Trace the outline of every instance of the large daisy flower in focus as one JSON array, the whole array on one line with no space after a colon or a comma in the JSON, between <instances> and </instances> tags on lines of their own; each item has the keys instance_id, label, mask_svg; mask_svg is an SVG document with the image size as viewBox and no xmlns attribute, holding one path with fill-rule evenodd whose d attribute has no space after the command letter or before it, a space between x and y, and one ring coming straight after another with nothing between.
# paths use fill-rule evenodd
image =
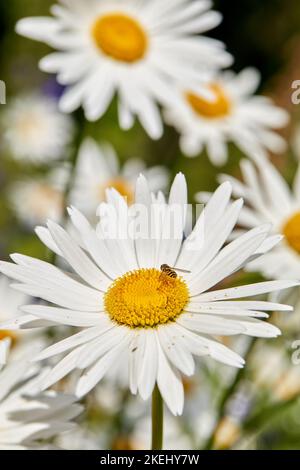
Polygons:
<instances>
[{"instance_id":1,"label":"large daisy flower in focus","mask_svg":"<svg viewBox=\"0 0 300 470\"><path fill-rule=\"evenodd\" d=\"M83 371L76 388L76 395L81 397L91 391L102 378L126 358L126 366L132 393L139 393L144 400L149 398L156 383L172 414L182 414L184 393L181 375L191 376L194 372L194 356L210 356L216 360L235 367L243 367L244 359L214 339L218 335L247 335L261 337L275 337L280 334L278 328L260 319L268 317L267 310L291 310L288 306L246 299L296 285L293 281L273 281L222 289L217 288L219 283L271 248L279 239L268 236L270 227L266 225L255 228L223 247L237 220L242 206L242 200L230 204L231 185L225 182L213 195L189 236L185 237L187 202L187 188L184 175L178 174L172 186L167 202L161 193L156 196L150 192L147 180L141 175L137 181L135 204L129 208L123 197L113 189L107 191L107 203L103 203L98 210L100 220L96 231L78 210L71 208L68 212L76 230L76 239L56 223L49 222L47 228L38 228L37 233L44 242L70 265L72 272L68 273L50 264L18 254L12 256L13 263L1 262L0 270L15 281L14 288L49 302L54 305L31 305L21 308L25 315L6 326L20 328L38 318L54 323L80 327L81 331L46 349L34 359L39 360L63 354L62 358L44 380L43 387L47 388L76 369ZM189 271L176 276L176 272L165 268L165 264Z\"/></svg>"},{"instance_id":2,"label":"large daisy flower in focus","mask_svg":"<svg viewBox=\"0 0 300 470\"><path fill-rule=\"evenodd\" d=\"M160 165L146 169L143 160L136 158L129 159L120 169L119 159L112 146L108 144L98 145L93 139L89 138L83 142L80 149L73 188L70 197L70 203L80 210L89 217L95 217L97 207L105 200L105 191L110 188L114 188L127 199L130 205L134 200L135 183L138 176L142 173L146 176L150 187L150 190L156 192L160 190L165 191L169 183L169 177L168 170Z\"/></svg>"},{"instance_id":3,"label":"large daisy flower in focus","mask_svg":"<svg viewBox=\"0 0 300 470\"><path fill-rule=\"evenodd\" d=\"M201 81L217 68L230 65L231 57L224 50L223 44L198 35L218 26L222 15L210 10L211 0L190 1L186 0L176 0L163 2L159 0L81 0L73 1L61 0L60 4L52 7L53 17L31 18L23 19L17 23L17 30L20 34L46 43L59 51L47 56L41 61L40 66L43 71L58 74L58 82L69 87L61 101L61 109L66 112L72 112L82 104L88 120L96 120L104 114L116 93L118 94L119 118L122 128L127 129L133 125L134 115L138 117L145 129L152 138L159 138L162 133L162 124L156 102L163 104L177 99L171 85L175 80L180 79L187 82L197 77Z\"/></svg>"},{"instance_id":4,"label":"large daisy flower in focus","mask_svg":"<svg viewBox=\"0 0 300 470\"><path fill-rule=\"evenodd\" d=\"M39 393L39 384L46 371L38 367L30 367L27 360L11 362L0 371L0 450L36 450L53 449L49 441L61 433L73 430L76 424L72 422L82 411L82 407L77 404L74 396L51 391Z\"/></svg>"},{"instance_id":5,"label":"large daisy flower in focus","mask_svg":"<svg viewBox=\"0 0 300 470\"><path fill-rule=\"evenodd\" d=\"M286 147L285 141L274 130L284 127L288 121L288 114L282 109L275 106L269 98L262 96L253 96L260 82L259 73L253 69L247 69L236 75L230 72L223 73L209 85L209 90L215 98L204 98L191 87L181 86L179 90L180 102L176 102L166 110L165 116L168 123L175 126L181 136L180 143L182 151L188 156L194 157L206 149L210 159L214 164L219 165L226 163L228 155L228 142L234 142L248 157L255 158L255 154L270 151L279 153L284 151Z\"/></svg>"},{"instance_id":6,"label":"large daisy flower in focus","mask_svg":"<svg viewBox=\"0 0 300 470\"><path fill-rule=\"evenodd\" d=\"M64 213L64 193L70 173L69 165L63 165L50 171L48 175L37 178L28 178L24 180L18 181L11 186L8 191L8 200L13 210L20 221L26 226L32 228L39 224L44 224L49 219L60 222Z\"/></svg>"},{"instance_id":7,"label":"large daisy flower in focus","mask_svg":"<svg viewBox=\"0 0 300 470\"><path fill-rule=\"evenodd\" d=\"M16 159L22 161L28 161L38 164L47 164L63 157L67 146L72 141L73 131L73 123L71 118L63 114L58 110L56 102L52 99L38 94L33 95L25 95L17 97L4 111L2 121L4 143L5 143L11 155Z\"/></svg>"}]
</instances>

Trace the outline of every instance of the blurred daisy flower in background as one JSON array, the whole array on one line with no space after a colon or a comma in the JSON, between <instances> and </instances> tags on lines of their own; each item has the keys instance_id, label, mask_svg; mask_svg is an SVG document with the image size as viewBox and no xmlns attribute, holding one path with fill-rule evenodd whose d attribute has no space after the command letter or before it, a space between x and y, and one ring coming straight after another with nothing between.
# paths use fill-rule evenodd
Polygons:
<instances>
[{"instance_id":1,"label":"blurred daisy flower in background","mask_svg":"<svg viewBox=\"0 0 300 470\"><path fill-rule=\"evenodd\" d=\"M232 72L225 72L214 79L208 89L214 95L213 99L204 98L195 92L191 83L187 89L186 84L179 89L180 102L174 102L172 106L165 111L165 118L168 123L175 126L181 136L180 145L183 153L191 157L198 156L205 148L211 161L216 165L224 165L228 158L228 142L234 142L250 159L263 152L266 157L268 152L282 153L286 148L286 144L283 138L273 131L283 127L288 123L288 115L286 111L275 106L269 98L261 96L254 95L260 80L259 73L250 67L236 75Z\"/></svg>"},{"instance_id":2,"label":"blurred daisy flower in background","mask_svg":"<svg viewBox=\"0 0 300 470\"><path fill-rule=\"evenodd\" d=\"M295 176L292 190L275 167L269 161L258 161L256 166L247 160L241 162L243 182L229 175L223 175L219 177L220 181L230 181L233 187L233 197L243 198L246 203L241 212L239 219L240 230L236 233L240 235L242 230L247 230L263 223L270 223L274 234L281 234L283 241L267 254L249 264L247 269L260 272L268 278L282 279L286 276L296 279L300 279L300 168ZM197 201L205 202L210 199L210 194L200 192L196 197Z\"/></svg>"},{"instance_id":3,"label":"blurred daisy flower in background","mask_svg":"<svg viewBox=\"0 0 300 470\"><path fill-rule=\"evenodd\" d=\"M10 345L10 338L0 339L0 371L6 363L7 361Z\"/></svg>"},{"instance_id":4,"label":"blurred daisy flower in background","mask_svg":"<svg viewBox=\"0 0 300 470\"><path fill-rule=\"evenodd\" d=\"M4 110L1 119L4 142L11 156L17 160L37 164L51 164L52 162L65 157L66 148L71 143L73 136L73 123L72 118L59 112L56 101L51 98L38 94L25 94L14 98Z\"/></svg>"},{"instance_id":5,"label":"blurred daisy flower in background","mask_svg":"<svg viewBox=\"0 0 300 470\"><path fill-rule=\"evenodd\" d=\"M23 360L34 349L36 353L42 350L49 344L45 329L39 331L38 327L47 326L49 323L36 319L33 320L32 329L25 330L3 329L1 325L5 323L10 323L22 315L20 308L25 304L35 300L26 294L18 291L10 287L10 282L6 277L1 275L0 278L0 367L7 362Z\"/></svg>"},{"instance_id":6,"label":"blurred daisy flower in background","mask_svg":"<svg viewBox=\"0 0 300 470\"><path fill-rule=\"evenodd\" d=\"M29 178L13 183L9 189L7 195L9 202L18 219L28 228L35 228L36 225L45 223L49 219L59 222L61 221L64 213L64 192L67 186L68 180L70 176L70 170L68 165L62 165L50 171L47 175L40 177Z\"/></svg>"},{"instance_id":7,"label":"blurred daisy flower in background","mask_svg":"<svg viewBox=\"0 0 300 470\"><path fill-rule=\"evenodd\" d=\"M6 276L0 276L0 323L6 322L11 320L17 317L19 308L20 307L30 301L30 297L27 295L10 288L10 283ZM12 342L14 344L18 342L18 338L26 337L26 331L21 332L5 330L0 330L0 341L9 338Z\"/></svg>"},{"instance_id":8,"label":"blurred daisy flower in background","mask_svg":"<svg viewBox=\"0 0 300 470\"><path fill-rule=\"evenodd\" d=\"M76 172L69 202L84 213L88 217L95 217L97 207L105 200L105 195L106 189L113 188L126 198L129 204L134 201L135 182L140 173L143 173L147 178L151 191L166 191L169 183L169 172L164 166L156 166L151 168L147 168L143 160L136 158L132 158L126 161L122 168L120 168L119 158L111 145L107 144L98 145L93 139L87 138L82 144L79 152L79 156L77 161Z\"/></svg>"},{"instance_id":9,"label":"blurred daisy flower in background","mask_svg":"<svg viewBox=\"0 0 300 470\"><path fill-rule=\"evenodd\" d=\"M153 139L161 138L163 128L157 103L166 104L176 100L175 81L180 80L187 84L196 79L201 84L211 76L217 69L229 66L232 61L231 56L226 52L222 43L200 35L219 25L221 18L220 14L210 10L212 3L208 0L193 1L183 0L174 0L170 1L150 0L139 1L135 0L90 0L68 1L64 0L52 7L53 17L26 18L19 21L17 25L17 32L22 35L46 43L59 51L51 54L43 59L40 63L41 70L51 73L56 73L59 83L69 86L60 102L60 109L66 112L72 112L82 104L87 120L97 120L104 114L116 93L118 97L119 119L121 127L125 130L133 126L135 115Z\"/></svg>"},{"instance_id":10,"label":"blurred daisy flower in background","mask_svg":"<svg viewBox=\"0 0 300 470\"><path fill-rule=\"evenodd\" d=\"M83 410L82 406L77 404L74 396L52 391L40 393L39 388L39 383L46 370L38 366L31 366L26 359L9 363L0 372L0 450L36 450L55 449L50 443L52 439L61 433L73 430L76 426L73 421Z\"/></svg>"},{"instance_id":11,"label":"blurred daisy flower in background","mask_svg":"<svg viewBox=\"0 0 300 470\"><path fill-rule=\"evenodd\" d=\"M270 225L263 225L249 231L224 247L238 219L242 206L242 200L231 203L231 184L225 183L214 193L189 237L184 237L187 203L187 186L183 174L178 174L174 181L167 203L161 193L157 198L150 190L146 179L142 176L137 179L135 203L146 208L148 217L134 218L123 197L115 190L107 190L107 202L100 206L104 210L96 231L78 210L71 208L68 212L77 232L76 240L57 224L49 221L47 232L49 246L67 262L76 274L68 273L48 263L20 255L11 255L15 264L1 262L1 271L17 281L12 287L58 306L30 305L22 307L24 316L3 326L17 329L40 319L53 323L81 327L81 331L51 346L35 357L36 362L61 354L65 355L43 380L43 388L48 388L74 370L81 370L82 374L76 387L76 395L82 397L92 390L105 375L114 368L120 357L126 357L131 393L138 394L145 400L151 396L156 383L165 402L174 416L183 413L184 390L180 374L190 376L194 374L194 356L207 356L228 365L240 368L245 364L243 358L215 340L215 336L241 335L272 338L280 335L279 329L264 320L269 310L290 311L289 306L262 301L244 299L299 285L293 281L272 281L215 290L219 283L273 247L274 239L269 237ZM118 225L134 232L125 238L106 231L106 223L118 235ZM164 263L188 271L177 276L162 269ZM149 233L149 214L153 215L154 225ZM176 208L175 229L172 221Z\"/></svg>"}]
</instances>

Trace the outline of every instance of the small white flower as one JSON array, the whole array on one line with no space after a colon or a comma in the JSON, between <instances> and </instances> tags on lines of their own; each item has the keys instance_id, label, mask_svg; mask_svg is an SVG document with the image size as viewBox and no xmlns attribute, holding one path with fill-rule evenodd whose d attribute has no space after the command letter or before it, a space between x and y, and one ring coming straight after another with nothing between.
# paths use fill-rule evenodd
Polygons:
<instances>
[{"instance_id":1,"label":"small white flower","mask_svg":"<svg viewBox=\"0 0 300 470\"><path fill-rule=\"evenodd\" d=\"M181 85L179 92L181 99L180 105L176 102L166 110L165 115L168 123L174 125L181 135L180 145L182 150L187 156L195 157L206 148L209 157L214 164L221 165L227 161L228 153L227 142L233 142L248 156L254 159L257 152L264 152L268 150L275 152L282 152L286 146L285 142L274 130L285 126L288 121L288 114L283 110L275 106L270 99L262 96L252 96L258 86L260 78L259 73L253 69L246 69L237 75L230 72L223 73L211 83L209 90L214 96L213 100L199 95L191 83L189 88Z\"/></svg>"},{"instance_id":2,"label":"small white flower","mask_svg":"<svg viewBox=\"0 0 300 470\"><path fill-rule=\"evenodd\" d=\"M2 122L4 140L12 156L16 159L22 161L29 161L37 164L41 163L46 164L63 157L67 146L71 142L73 133L73 124L71 118L59 112L55 101L44 96L36 94L37 95L24 95L17 98L4 110Z\"/></svg>"},{"instance_id":3,"label":"small white flower","mask_svg":"<svg viewBox=\"0 0 300 470\"><path fill-rule=\"evenodd\" d=\"M211 10L211 0L190 1L185 0L153 0L78 0L74 2L60 0L60 4L52 7L53 17L29 18L20 20L17 25L17 32L24 36L45 42L59 51L49 55L41 61L40 66L43 71L58 74L58 80L61 84L69 86L60 103L61 109L66 112L72 112L82 104L88 120L96 120L104 114L116 93L118 94L119 120L122 128L127 129L133 125L135 115L152 138L159 138L162 134L163 130L157 102L162 104L176 99L176 94L173 90L175 80L179 79L185 82L197 78L200 82L219 67L228 66L231 62L231 57L225 51L222 43L199 35L218 25L221 20L221 15Z\"/></svg>"},{"instance_id":4,"label":"small white flower","mask_svg":"<svg viewBox=\"0 0 300 470\"><path fill-rule=\"evenodd\" d=\"M43 387L47 388L76 369L83 371L76 388L76 395L81 397L91 391L102 378L122 361L127 369L131 393L139 393L144 400L149 398L156 382L171 412L176 415L183 413L184 391L180 375L192 376L194 372L194 356L209 356L227 365L242 367L245 361L237 354L215 340L216 335L248 335L258 337L275 337L281 333L277 328L262 319L269 317L265 312L271 310L291 310L289 306L245 299L299 284L292 281L273 281L216 290L216 286L223 280L272 247L275 243L267 237L270 229L267 224L253 229L223 248L239 216L243 201L231 202L231 184L225 183L217 190L201 215L191 235L185 239L184 229L186 224L187 187L184 176L180 173L174 180L167 203L161 193L157 198L151 193L146 179L141 175L137 181L135 207L146 211L141 218L133 217L123 197L114 190L107 190L108 201L99 207L107 213L101 217L97 230L93 229L84 216L74 208L69 210L70 217L77 231L76 240L59 225L49 221L48 228L40 228L36 231L43 241L70 265L74 272L69 274L50 264L23 255L12 255L13 263L0 262L1 271L18 282L13 285L17 289L56 305L31 305L21 308L25 315L5 326L20 328L38 318L54 323L75 326L83 329L79 333L49 347L34 359L40 360L61 354L65 355L43 381ZM191 271L176 277L169 275L160 268L164 264ZM129 228L130 236L112 236L106 230L106 224L110 229ZM177 229L172 236L173 221ZM151 229L149 234L149 213Z\"/></svg>"},{"instance_id":5,"label":"small white flower","mask_svg":"<svg viewBox=\"0 0 300 470\"><path fill-rule=\"evenodd\" d=\"M52 391L39 393L39 383L46 371L38 367L31 367L27 360L11 362L0 371L0 450L39 450L53 448L46 443L50 439L63 432L74 430L75 424L71 421L82 412L82 407L76 403L76 397Z\"/></svg>"},{"instance_id":6,"label":"small white flower","mask_svg":"<svg viewBox=\"0 0 300 470\"><path fill-rule=\"evenodd\" d=\"M100 146L92 139L88 138L83 143L80 149L76 171L74 185L70 198L70 203L80 210L88 217L95 217L97 207L105 200L105 191L110 188L114 188L122 195L127 198L129 204L133 202L134 198L135 183L138 176L142 173L146 176L150 186L151 191L156 192L160 190L165 191L169 183L169 177L168 170L162 166L158 166L146 169L145 164L142 160L135 158L129 160L120 168L119 160L113 148L108 143Z\"/></svg>"},{"instance_id":7,"label":"small white flower","mask_svg":"<svg viewBox=\"0 0 300 470\"><path fill-rule=\"evenodd\" d=\"M64 212L64 192L70 172L68 166L61 166L51 171L47 176L28 179L14 183L9 189L8 194L8 199L12 208L22 223L26 226L32 228L39 224L44 224L49 219L60 222Z\"/></svg>"}]
</instances>

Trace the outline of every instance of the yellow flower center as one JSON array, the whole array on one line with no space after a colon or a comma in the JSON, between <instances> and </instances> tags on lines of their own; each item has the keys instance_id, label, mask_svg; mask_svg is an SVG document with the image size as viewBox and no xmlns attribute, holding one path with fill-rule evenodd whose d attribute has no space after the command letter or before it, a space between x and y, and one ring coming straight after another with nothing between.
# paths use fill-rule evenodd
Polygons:
<instances>
[{"instance_id":1,"label":"yellow flower center","mask_svg":"<svg viewBox=\"0 0 300 470\"><path fill-rule=\"evenodd\" d=\"M147 51L148 43L147 36L142 26L134 19L122 13L113 13L98 17L92 27L92 36L99 49L105 54L116 60L131 63L142 59Z\"/></svg>"},{"instance_id":2,"label":"yellow flower center","mask_svg":"<svg viewBox=\"0 0 300 470\"><path fill-rule=\"evenodd\" d=\"M0 341L1 341L8 338L11 339L12 345L13 346L14 346L17 340L17 336L14 332L7 330L0 330Z\"/></svg>"},{"instance_id":3,"label":"yellow flower center","mask_svg":"<svg viewBox=\"0 0 300 470\"><path fill-rule=\"evenodd\" d=\"M290 246L292 248L299 254L300 254L300 212L298 212L292 216L285 224L283 228L283 233L287 242Z\"/></svg>"},{"instance_id":4,"label":"yellow flower center","mask_svg":"<svg viewBox=\"0 0 300 470\"><path fill-rule=\"evenodd\" d=\"M180 277L172 278L156 269L140 269L135 271L127 273L115 281L106 294L105 299L105 307L111 319L117 323L123 325L133 328L142 327L153 327L173 321L179 316L187 303L189 298L189 292L186 284Z\"/></svg>"},{"instance_id":5,"label":"yellow flower center","mask_svg":"<svg viewBox=\"0 0 300 470\"><path fill-rule=\"evenodd\" d=\"M222 88L218 83L214 83L209 86L210 91L215 95L215 99L213 101L209 101L202 97L197 95L192 92L187 92L186 97L187 101L195 112L202 117L210 119L219 118L223 117L229 114L231 110L231 105L230 101L225 92Z\"/></svg>"},{"instance_id":6,"label":"yellow flower center","mask_svg":"<svg viewBox=\"0 0 300 470\"><path fill-rule=\"evenodd\" d=\"M100 191L100 200L102 201L105 197L105 190L111 188L113 188L117 190L121 195L121 196L125 197L128 203L128 204L132 204L134 201L134 189L131 184L124 179L122 178L116 178L110 180L105 183L105 186L101 186Z\"/></svg>"}]
</instances>

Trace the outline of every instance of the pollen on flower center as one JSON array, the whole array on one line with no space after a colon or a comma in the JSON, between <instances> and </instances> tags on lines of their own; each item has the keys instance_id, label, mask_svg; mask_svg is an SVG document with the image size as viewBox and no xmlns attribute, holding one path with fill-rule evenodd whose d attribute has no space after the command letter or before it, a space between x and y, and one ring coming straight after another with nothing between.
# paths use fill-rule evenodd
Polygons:
<instances>
[{"instance_id":1,"label":"pollen on flower center","mask_svg":"<svg viewBox=\"0 0 300 470\"><path fill-rule=\"evenodd\" d=\"M186 283L179 277L174 279L156 269L140 269L126 274L115 281L106 294L105 299L105 307L107 312L112 320L119 324L128 326L132 328L143 327L153 327L173 321L179 316L188 301L189 295L188 289Z\"/></svg>"},{"instance_id":2,"label":"pollen on flower center","mask_svg":"<svg viewBox=\"0 0 300 470\"><path fill-rule=\"evenodd\" d=\"M215 100L209 101L202 97L197 95L192 92L186 92L186 98L188 102L194 111L199 115L203 117L211 119L223 117L229 114L231 109L231 104L229 99L222 88L218 83L214 83L209 86L210 91L215 95Z\"/></svg>"},{"instance_id":3,"label":"pollen on flower center","mask_svg":"<svg viewBox=\"0 0 300 470\"><path fill-rule=\"evenodd\" d=\"M283 228L283 233L287 242L290 246L292 248L299 254L300 254L300 212L297 212L286 222Z\"/></svg>"},{"instance_id":4,"label":"pollen on flower center","mask_svg":"<svg viewBox=\"0 0 300 470\"><path fill-rule=\"evenodd\" d=\"M131 63L142 59L147 51L148 39L143 27L134 19L122 13L114 13L101 16L95 21L92 27L92 36L99 49L105 54L116 60Z\"/></svg>"}]
</instances>

